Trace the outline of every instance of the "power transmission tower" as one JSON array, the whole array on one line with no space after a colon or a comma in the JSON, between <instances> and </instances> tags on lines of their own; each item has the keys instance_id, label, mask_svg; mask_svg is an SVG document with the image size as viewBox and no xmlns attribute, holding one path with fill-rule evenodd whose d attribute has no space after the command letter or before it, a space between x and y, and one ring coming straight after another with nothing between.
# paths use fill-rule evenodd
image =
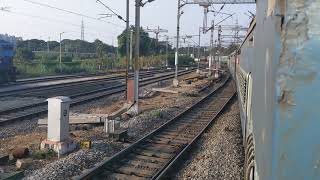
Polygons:
<instances>
[{"instance_id":1,"label":"power transmission tower","mask_svg":"<svg viewBox=\"0 0 320 180\"><path fill-rule=\"evenodd\" d=\"M189 4L198 4L200 6L204 8L204 12L203 27L207 27L207 17L209 10L208 8L212 5L215 4L223 4L223 5L218 13L223 9L226 4L255 4L255 1L257 0L184 0L184 5Z\"/></svg>"},{"instance_id":2,"label":"power transmission tower","mask_svg":"<svg viewBox=\"0 0 320 180\"><path fill-rule=\"evenodd\" d=\"M147 26L147 30L146 28L145 32L151 32L156 34L156 39L158 42L159 34L162 33L166 33L169 31L165 29L161 29L158 25L158 28L156 29L149 29Z\"/></svg>"},{"instance_id":3,"label":"power transmission tower","mask_svg":"<svg viewBox=\"0 0 320 180\"><path fill-rule=\"evenodd\" d=\"M82 19L81 28L81 40L84 41L84 23Z\"/></svg>"},{"instance_id":4,"label":"power transmission tower","mask_svg":"<svg viewBox=\"0 0 320 180\"><path fill-rule=\"evenodd\" d=\"M159 25L157 29L149 29L147 26L147 30L146 28L145 32L151 32L156 34L156 47L158 47L159 38L159 34L162 33L166 33L169 31L165 29L160 29Z\"/></svg>"},{"instance_id":5,"label":"power transmission tower","mask_svg":"<svg viewBox=\"0 0 320 180\"><path fill-rule=\"evenodd\" d=\"M256 2L256 0L185 0L183 1L187 4L199 4L201 6L205 5L209 5L209 6L213 4L255 4Z\"/></svg>"}]
</instances>

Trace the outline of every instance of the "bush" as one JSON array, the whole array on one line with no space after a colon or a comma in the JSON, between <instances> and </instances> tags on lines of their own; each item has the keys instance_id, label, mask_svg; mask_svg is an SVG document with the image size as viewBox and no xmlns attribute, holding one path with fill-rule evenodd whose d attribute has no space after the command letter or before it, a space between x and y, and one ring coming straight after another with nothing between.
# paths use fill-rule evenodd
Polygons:
<instances>
[{"instance_id":1,"label":"bush","mask_svg":"<svg viewBox=\"0 0 320 180\"><path fill-rule=\"evenodd\" d=\"M194 59L188 56L179 56L178 62L179 60L179 65L187 66L188 65L192 65L194 63ZM169 67L170 66L174 66L175 64L175 54L170 54L168 58Z\"/></svg>"},{"instance_id":2,"label":"bush","mask_svg":"<svg viewBox=\"0 0 320 180\"><path fill-rule=\"evenodd\" d=\"M32 51L25 48L17 48L15 52L15 58L19 61L21 62L26 61L30 61L34 59L35 58L35 54Z\"/></svg>"},{"instance_id":3,"label":"bush","mask_svg":"<svg viewBox=\"0 0 320 180\"><path fill-rule=\"evenodd\" d=\"M50 159L57 156L57 153L56 152L52 150L47 150L49 151L37 151L33 153L32 152L32 157L35 159Z\"/></svg>"},{"instance_id":4,"label":"bush","mask_svg":"<svg viewBox=\"0 0 320 180\"><path fill-rule=\"evenodd\" d=\"M15 63L15 65L17 69L17 73L19 77L27 78L30 77L48 76L49 75L64 74L85 73L95 73L97 68L97 62L93 60L87 60L85 61L79 61L67 63L67 62L61 64L61 66L59 62L53 62L21 63Z\"/></svg>"}]
</instances>

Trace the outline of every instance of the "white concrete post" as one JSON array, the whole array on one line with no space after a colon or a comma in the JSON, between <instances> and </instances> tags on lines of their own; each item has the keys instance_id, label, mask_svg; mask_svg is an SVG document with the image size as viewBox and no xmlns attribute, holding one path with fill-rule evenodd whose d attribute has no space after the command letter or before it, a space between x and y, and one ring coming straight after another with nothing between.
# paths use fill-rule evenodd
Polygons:
<instances>
[{"instance_id":1,"label":"white concrete post","mask_svg":"<svg viewBox=\"0 0 320 180\"><path fill-rule=\"evenodd\" d=\"M47 136L48 140L53 141L60 142L68 139L69 137L69 111L70 103L71 99L67 97L54 97L48 99L48 134Z\"/></svg>"}]
</instances>

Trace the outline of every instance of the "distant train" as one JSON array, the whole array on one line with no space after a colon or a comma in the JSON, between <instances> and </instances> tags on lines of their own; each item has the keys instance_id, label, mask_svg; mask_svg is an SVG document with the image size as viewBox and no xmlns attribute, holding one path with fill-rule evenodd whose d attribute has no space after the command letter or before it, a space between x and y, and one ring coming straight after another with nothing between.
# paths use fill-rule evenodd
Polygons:
<instances>
[{"instance_id":1,"label":"distant train","mask_svg":"<svg viewBox=\"0 0 320 180\"><path fill-rule=\"evenodd\" d=\"M236 81L241 114L241 120L245 149L245 180L311 180L320 179L320 122L319 118L320 86L320 50L320 16L319 12L320 6L319 0L311 0L307 2L296 0L267 0L265 1L256 1L257 13L250 26L245 40L239 49L230 55L228 65L233 77Z\"/></svg>"},{"instance_id":2,"label":"distant train","mask_svg":"<svg viewBox=\"0 0 320 180\"><path fill-rule=\"evenodd\" d=\"M14 66L13 65L13 58L14 52L13 54L14 49L12 44L6 41L2 40L0 40L0 84L6 83L9 82L15 82L16 80L16 70Z\"/></svg>"}]
</instances>

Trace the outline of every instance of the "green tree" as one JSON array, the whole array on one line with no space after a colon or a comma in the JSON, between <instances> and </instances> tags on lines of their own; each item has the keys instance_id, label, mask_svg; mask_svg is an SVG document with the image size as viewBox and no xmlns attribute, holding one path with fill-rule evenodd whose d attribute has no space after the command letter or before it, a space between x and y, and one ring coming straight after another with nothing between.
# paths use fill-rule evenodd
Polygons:
<instances>
[{"instance_id":1,"label":"green tree","mask_svg":"<svg viewBox=\"0 0 320 180\"><path fill-rule=\"evenodd\" d=\"M152 54L151 43L152 45L152 38L150 38L148 33L146 32L141 28L140 29L140 55L142 56L146 56ZM121 56L125 56L126 54L126 30L124 30L118 37L118 51ZM134 50L135 39L133 38L133 48ZM132 27L130 28L133 32L134 28L135 30L134 26L130 26ZM134 37L135 37L135 33L133 33L133 37Z\"/></svg>"},{"instance_id":2,"label":"green tree","mask_svg":"<svg viewBox=\"0 0 320 180\"><path fill-rule=\"evenodd\" d=\"M235 44L230 44L228 48L226 50L225 48L224 55L230 55L230 54L238 49L239 49L239 45Z\"/></svg>"},{"instance_id":3,"label":"green tree","mask_svg":"<svg viewBox=\"0 0 320 180\"><path fill-rule=\"evenodd\" d=\"M32 51L25 48L17 48L15 54L15 59L17 59L17 60L22 62L25 61L31 61L33 60L35 56L33 52Z\"/></svg>"}]
</instances>

